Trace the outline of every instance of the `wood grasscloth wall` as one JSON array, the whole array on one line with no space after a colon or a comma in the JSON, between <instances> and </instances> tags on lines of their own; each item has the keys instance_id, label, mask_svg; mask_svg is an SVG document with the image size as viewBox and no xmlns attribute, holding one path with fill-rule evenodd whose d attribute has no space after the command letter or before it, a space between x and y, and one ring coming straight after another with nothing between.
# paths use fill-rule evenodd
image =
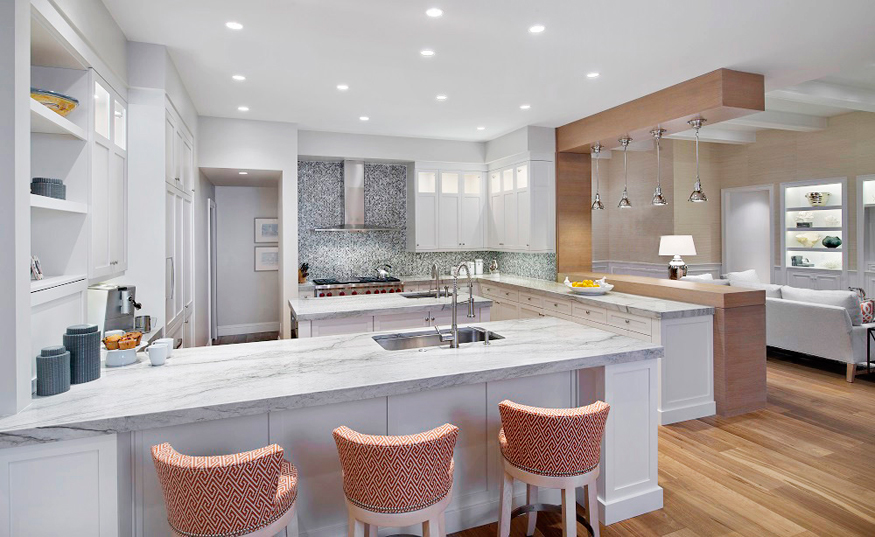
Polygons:
<instances>
[{"instance_id":1,"label":"wood grasscloth wall","mask_svg":"<svg viewBox=\"0 0 875 537\"><path fill-rule=\"evenodd\" d=\"M557 272L590 271L592 266L592 242L591 179L590 154L556 153L556 234Z\"/></svg>"},{"instance_id":2,"label":"wood grasscloth wall","mask_svg":"<svg viewBox=\"0 0 875 537\"><path fill-rule=\"evenodd\" d=\"M721 189L770 184L774 186L776 226L780 226L780 183L799 180L848 177L848 236L845 242L849 251L849 268L856 267L856 176L875 173L875 113L854 112L830 118L826 130L810 133L774 130L758 131L756 143L745 145L700 143L700 162L702 182L709 201L703 204L692 204L687 201L695 180L695 145L691 141L664 140L662 147L662 184L669 201L668 207L651 207L650 202L655 184L655 151L629 153L629 192L633 205L631 210L619 210L616 206L623 188L622 151L613 151L612 159L600 161L602 199L607 209L592 214L593 260L605 260L662 263L667 259L657 256L659 236L665 234L692 234L699 254L687 260L693 263L719 263L722 259L721 210ZM780 229L775 232L776 265L780 263Z\"/></svg>"}]
</instances>

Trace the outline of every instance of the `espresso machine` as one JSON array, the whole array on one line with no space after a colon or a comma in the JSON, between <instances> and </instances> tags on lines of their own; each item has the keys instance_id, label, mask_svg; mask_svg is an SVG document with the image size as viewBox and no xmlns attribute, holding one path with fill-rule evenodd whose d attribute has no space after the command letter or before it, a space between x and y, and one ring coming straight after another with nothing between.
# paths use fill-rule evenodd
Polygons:
<instances>
[{"instance_id":1,"label":"espresso machine","mask_svg":"<svg viewBox=\"0 0 875 537\"><path fill-rule=\"evenodd\" d=\"M141 308L141 304L136 301L136 286L107 284L101 283L88 287L88 322L98 325L102 338L106 331L119 330L131 331L135 329L135 322L136 312Z\"/></svg>"}]
</instances>

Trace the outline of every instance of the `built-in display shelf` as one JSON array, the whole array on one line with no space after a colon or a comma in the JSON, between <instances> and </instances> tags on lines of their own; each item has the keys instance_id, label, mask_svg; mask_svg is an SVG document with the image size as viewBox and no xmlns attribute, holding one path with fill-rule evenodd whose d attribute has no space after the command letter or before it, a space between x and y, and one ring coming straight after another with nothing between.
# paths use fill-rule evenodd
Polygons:
<instances>
[{"instance_id":1,"label":"built-in display shelf","mask_svg":"<svg viewBox=\"0 0 875 537\"><path fill-rule=\"evenodd\" d=\"M843 249L839 248L813 247L787 247L786 249L789 251L812 252L832 252L841 253Z\"/></svg>"},{"instance_id":2,"label":"built-in display shelf","mask_svg":"<svg viewBox=\"0 0 875 537\"><path fill-rule=\"evenodd\" d=\"M841 210L844 208L840 205L829 205L827 206L805 206L787 207L786 210L788 212L800 212L811 211L834 210Z\"/></svg>"},{"instance_id":3,"label":"built-in display shelf","mask_svg":"<svg viewBox=\"0 0 875 537\"><path fill-rule=\"evenodd\" d=\"M42 104L32 98L30 101L31 119L31 133L38 133L64 135L71 136L83 141L87 141L87 135L85 130L64 117L51 110Z\"/></svg>"},{"instance_id":4,"label":"built-in display shelf","mask_svg":"<svg viewBox=\"0 0 875 537\"><path fill-rule=\"evenodd\" d=\"M85 280L87 276L84 274L79 274L75 275L71 275L51 276L45 277L41 280L31 280L31 293L37 292Z\"/></svg>"},{"instance_id":5,"label":"built-in display shelf","mask_svg":"<svg viewBox=\"0 0 875 537\"><path fill-rule=\"evenodd\" d=\"M63 200L39 195L31 194L30 199L30 204L32 209L36 209L56 211L83 214L87 214L88 210L87 204L68 200Z\"/></svg>"},{"instance_id":6,"label":"built-in display shelf","mask_svg":"<svg viewBox=\"0 0 875 537\"><path fill-rule=\"evenodd\" d=\"M843 227L786 227L787 231L798 231L802 232L811 231L843 231Z\"/></svg>"}]
</instances>

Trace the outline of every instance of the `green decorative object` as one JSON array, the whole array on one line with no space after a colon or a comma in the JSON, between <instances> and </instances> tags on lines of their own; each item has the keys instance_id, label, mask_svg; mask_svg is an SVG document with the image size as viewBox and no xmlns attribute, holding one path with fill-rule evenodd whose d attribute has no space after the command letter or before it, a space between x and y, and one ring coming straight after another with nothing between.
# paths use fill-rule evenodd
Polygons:
<instances>
[{"instance_id":1,"label":"green decorative object","mask_svg":"<svg viewBox=\"0 0 875 537\"><path fill-rule=\"evenodd\" d=\"M842 244L842 240L836 236L827 236L821 241L824 247L832 249L837 248Z\"/></svg>"}]
</instances>

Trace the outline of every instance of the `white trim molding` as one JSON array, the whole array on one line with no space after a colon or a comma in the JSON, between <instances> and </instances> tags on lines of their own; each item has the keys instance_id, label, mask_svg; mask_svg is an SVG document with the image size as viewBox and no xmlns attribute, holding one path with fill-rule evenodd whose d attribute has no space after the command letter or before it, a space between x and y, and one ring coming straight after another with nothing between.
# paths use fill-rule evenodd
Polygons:
<instances>
[{"instance_id":1,"label":"white trim molding","mask_svg":"<svg viewBox=\"0 0 875 537\"><path fill-rule=\"evenodd\" d=\"M599 272L611 274L624 275L644 276L657 278L668 279L668 275L667 262L664 264L644 262L609 260L592 261L592 268L594 272ZM722 267L721 263L699 263L695 264L688 264L688 275L692 275L711 274L715 279L720 279L722 272Z\"/></svg>"},{"instance_id":2,"label":"white trim molding","mask_svg":"<svg viewBox=\"0 0 875 537\"><path fill-rule=\"evenodd\" d=\"M218 326L218 336L229 336L268 332L275 332L279 331L279 322L266 322L264 323L238 324L236 325L222 325Z\"/></svg>"}]
</instances>

